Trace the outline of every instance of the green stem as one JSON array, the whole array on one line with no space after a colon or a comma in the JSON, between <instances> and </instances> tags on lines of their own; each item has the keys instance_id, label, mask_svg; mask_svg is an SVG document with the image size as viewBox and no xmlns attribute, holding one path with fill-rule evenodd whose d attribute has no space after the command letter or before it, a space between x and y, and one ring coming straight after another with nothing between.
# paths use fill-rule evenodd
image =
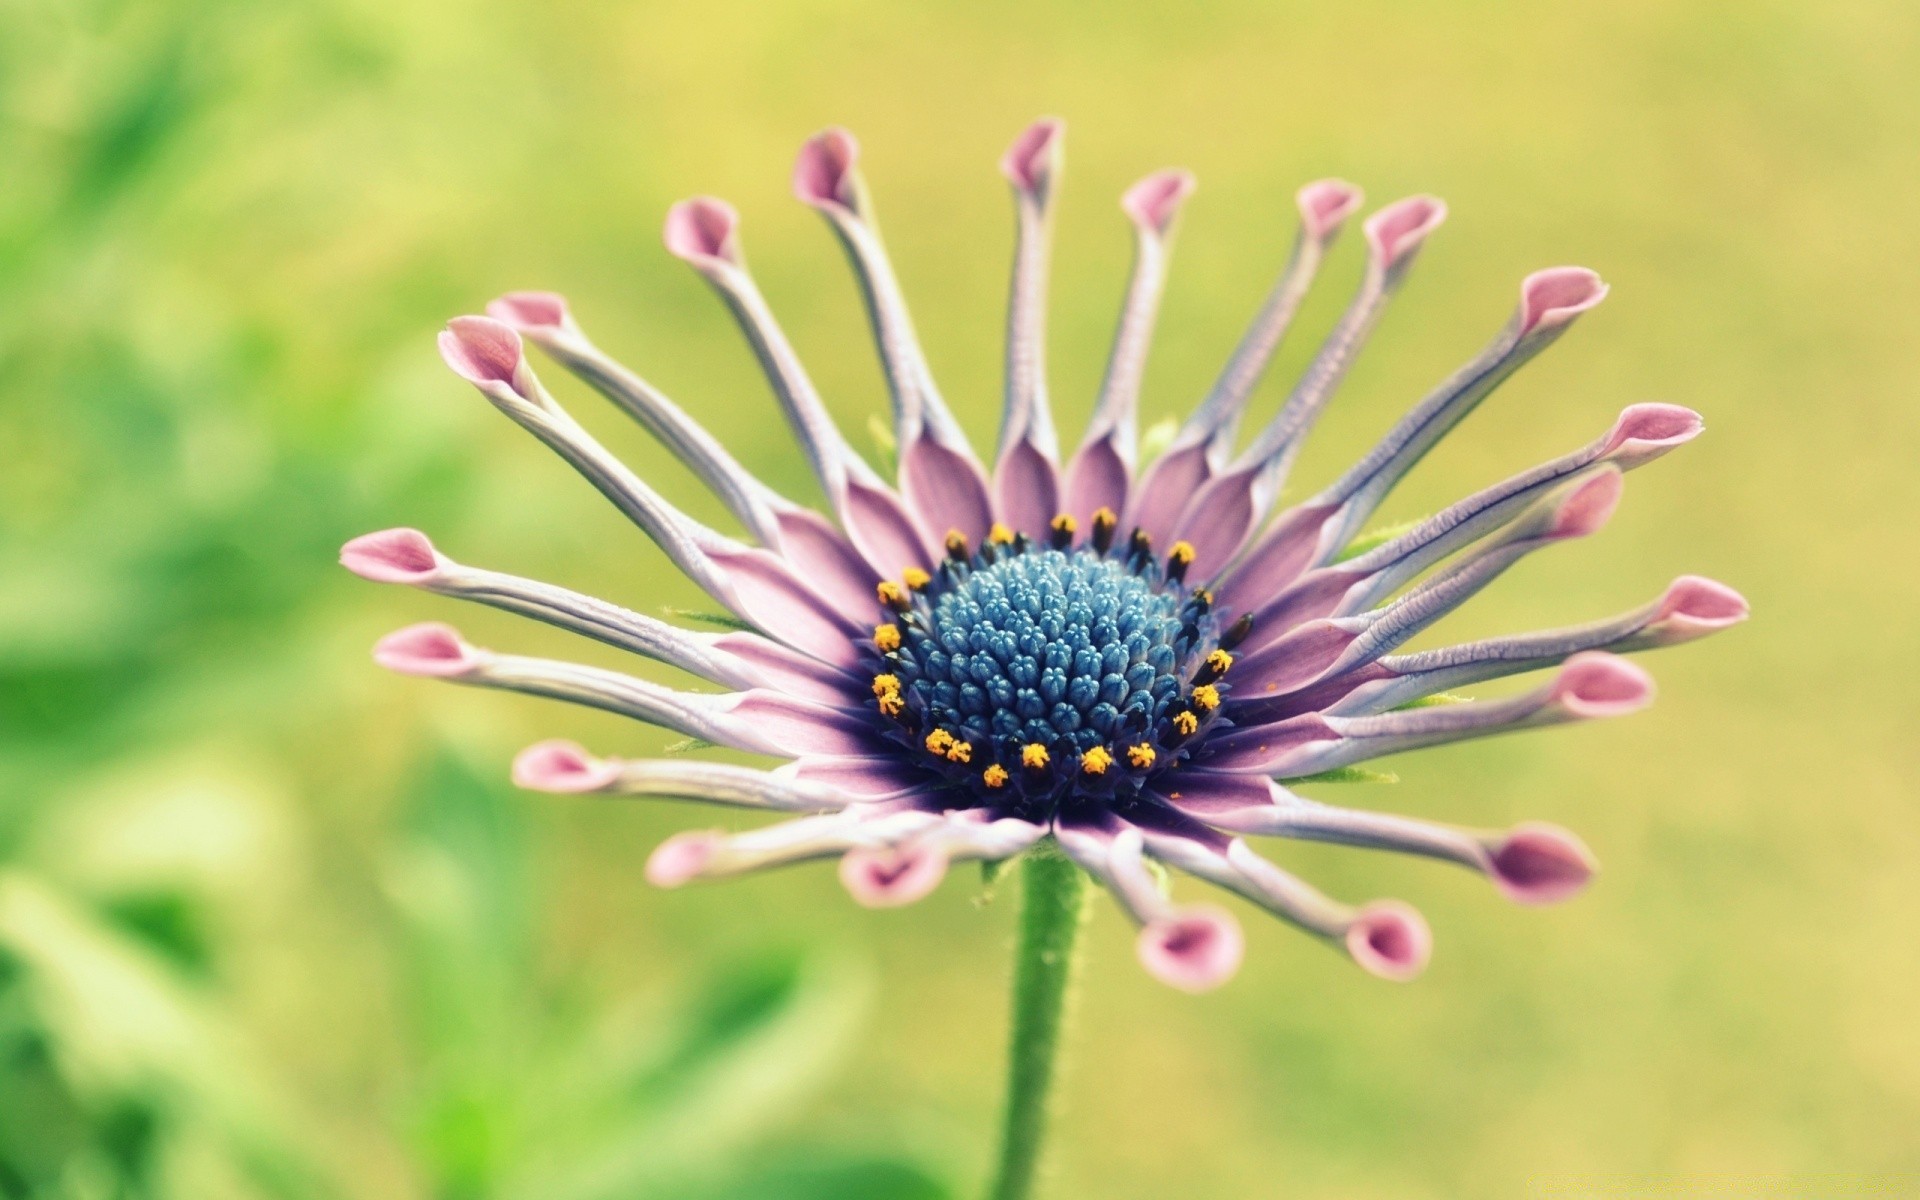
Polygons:
<instances>
[{"instance_id":1,"label":"green stem","mask_svg":"<svg viewBox=\"0 0 1920 1200\"><path fill-rule=\"evenodd\" d=\"M1023 899L1013 984L1012 1022L1006 1102L1000 1152L989 1200L1024 1200L1031 1195L1044 1141L1067 999L1073 980L1077 939L1088 907L1089 881L1084 872L1049 847L1040 847L1022 858Z\"/></svg>"}]
</instances>

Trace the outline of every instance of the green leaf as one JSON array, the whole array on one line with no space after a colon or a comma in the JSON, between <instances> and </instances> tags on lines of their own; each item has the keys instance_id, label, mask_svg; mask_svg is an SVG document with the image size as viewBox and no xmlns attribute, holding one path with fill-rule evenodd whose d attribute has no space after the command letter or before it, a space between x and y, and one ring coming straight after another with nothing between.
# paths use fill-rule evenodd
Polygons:
<instances>
[{"instance_id":1,"label":"green leaf","mask_svg":"<svg viewBox=\"0 0 1920 1200\"><path fill-rule=\"evenodd\" d=\"M753 626L730 614L671 606L663 606L663 611L667 616L733 630L752 631Z\"/></svg>"},{"instance_id":2,"label":"green leaf","mask_svg":"<svg viewBox=\"0 0 1920 1200\"><path fill-rule=\"evenodd\" d=\"M1138 460L1142 463L1151 462L1169 448L1178 432L1179 423L1176 418L1169 416L1147 427L1140 435L1138 447Z\"/></svg>"},{"instance_id":3,"label":"green leaf","mask_svg":"<svg viewBox=\"0 0 1920 1200\"><path fill-rule=\"evenodd\" d=\"M898 445L894 430L890 423L877 413L869 413L868 418L868 432L873 442L876 458L883 475L891 478L898 472Z\"/></svg>"},{"instance_id":4,"label":"green leaf","mask_svg":"<svg viewBox=\"0 0 1920 1200\"><path fill-rule=\"evenodd\" d=\"M1356 766L1347 766L1285 780L1288 785L1314 783L1397 783L1401 780L1397 774L1373 770Z\"/></svg>"},{"instance_id":5,"label":"green leaf","mask_svg":"<svg viewBox=\"0 0 1920 1200\"><path fill-rule=\"evenodd\" d=\"M1389 542L1412 530L1422 522L1423 518L1380 527L1361 533L1331 560L1336 563L1348 561Z\"/></svg>"},{"instance_id":6,"label":"green leaf","mask_svg":"<svg viewBox=\"0 0 1920 1200\"><path fill-rule=\"evenodd\" d=\"M666 754L681 754L699 750L717 748L718 744L703 738L690 736L674 742L664 747L662 752Z\"/></svg>"}]
</instances>

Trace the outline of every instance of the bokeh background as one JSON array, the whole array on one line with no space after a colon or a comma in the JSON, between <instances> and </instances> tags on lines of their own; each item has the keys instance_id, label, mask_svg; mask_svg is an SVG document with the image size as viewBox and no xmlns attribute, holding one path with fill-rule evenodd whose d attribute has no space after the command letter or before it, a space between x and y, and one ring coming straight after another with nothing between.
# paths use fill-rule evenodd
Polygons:
<instances>
[{"instance_id":1,"label":"bokeh background","mask_svg":"<svg viewBox=\"0 0 1920 1200\"><path fill-rule=\"evenodd\" d=\"M1337 173L1382 199L1433 190L1453 207L1296 475L1320 482L1497 328L1525 271L1575 261L1605 274L1614 297L1493 399L1400 490L1385 517L1409 518L1596 435L1626 402L1668 399L1705 412L1709 435L1640 474L1604 535L1528 563L1441 632L1449 640L1598 616L1642 602L1681 571L1724 578L1754 602L1749 626L1657 657L1661 703L1633 720L1426 752L1338 798L1483 825L1540 816L1581 830L1606 864L1599 886L1562 910L1515 910L1461 871L1352 852L1282 847L1281 859L1340 896L1403 895L1429 913L1439 952L1420 983L1392 987L1252 912L1247 967L1229 988L1194 999L1148 981L1109 907L1095 917L1050 1186L1057 1197L1392 1197L1920 1194L1920 912L1915 567L1920 10L1905 0L1631 0L1599 5L737 1L684 5L492 0L4 0L0 30L0 1196L43 1198L946 1197L977 1189L997 1105L1013 901L960 874L913 910L857 910L825 867L665 894L639 879L650 846L711 813L515 794L504 778L513 751L548 735L638 755L669 739L601 715L382 675L365 651L389 627L452 618L483 644L612 660L549 631L350 578L332 560L350 535L410 523L465 560L557 581L652 611L696 597L594 493L441 368L433 331L510 287L562 289L595 336L711 423L751 467L796 495L811 488L763 384L714 298L657 243L666 205L696 191L733 199L761 282L856 441L884 399L840 252L785 184L799 141L831 122L857 130L894 254L946 391L981 438L995 421L1009 208L996 156L1034 115L1069 119L1051 340L1062 427L1075 430L1096 385L1129 254L1117 194L1150 168L1196 170L1145 400L1149 419L1183 410L1205 389L1286 252L1296 184ZM661 451L576 387L560 389L599 434L703 518L722 514ZM1302 326L1325 325L1360 267L1348 241ZM1296 335L1259 402L1267 411L1315 339Z\"/></svg>"}]
</instances>

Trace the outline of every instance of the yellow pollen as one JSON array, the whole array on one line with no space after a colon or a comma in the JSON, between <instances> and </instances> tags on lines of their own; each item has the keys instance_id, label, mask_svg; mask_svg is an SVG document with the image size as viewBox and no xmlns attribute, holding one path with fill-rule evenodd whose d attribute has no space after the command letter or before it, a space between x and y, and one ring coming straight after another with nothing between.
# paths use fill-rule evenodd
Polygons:
<instances>
[{"instance_id":1,"label":"yellow pollen","mask_svg":"<svg viewBox=\"0 0 1920 1200\"><path fill-rule=\"evenodd\" d=\"M1103 775L1114 760L1112 755L1104 746L1095 746L1085 752L1082 758L1081 769L1084 774L1095 776Z\"/></svg>"},{"instance_id":2,"label":"yellow pollen","mask_svg":"<svg viewBox=\"0 0 1920 1200\"><path fill-rule=\"evenodd\" d=\"M1153 747L1145 743L1140 743L1129 747L1127 753L1130 765L1138 769L1144 769L1152 766L1156 758L1156 753Z\"/></svg>"},{"instance_id":3,"label":"yellow pollen","mask_svg":"<svg viewBox=\"0 0 1920 1200\"><path fill-rule=\"evenodd\" d=\"M1192 593L1192 599L1206 606L1210 607L1213 602L1213 595L1211 591L1205 588L1196 588Z\"/></svg>"},{"instance_id":4,"label":"yellow pollen","mask_svg":"<svg viewBox=\"0 0 1920 1200\"><path fill-rule=\"evenodd\" d=\"M1183 565L1191 564L1195 557L1195 549L1191 543L1184 540L1175 542L1169 550L1170 561Z\"/></svg>"},{"instance_id":5,"label":"yellow pollen","mask_svg":"<svg viewBox=\"0 0 1920 1200\"><path fill-rule=\"evenodd\" d=\"M1118 516L1110 507L1102 506L1092 514L1092 522L1097 527L1105 527L1109 528L1116 527L1118 522Z\"/></svg>"},{"instance_id":6,"label":"yellow pollen","mask_svg":"<svg viewBox=\"0 0 1920 1200\"><path fill-rule=\"evenodd\" d=\"M1234 661L1233 656L1225 650L1216 649L1210 653L1205 661L1207 666L1216 676L1225 674Z\"/></svg>"},{"instance_id":7,"label":"yellow pollen","mask_svg":"<svg viewBox=\"0 0 1920 1200\"><path fill-rule=\"evenodd\" d=\"M925 589L931 582L931 575L923 569L916 567L907 567L903 572L902 577L908 588L917 591Z\"/></svg>"},{"instance_id":8,"label":"yellow pollen","mask_svg":"<svg viewBox=\"0 0 1920 1200\"><path fill-rule=\"evenodd\" d=\"M1211 712L1220 705L1220 696L1217 688L1212 685L1202 685L1193 689L1190 699L1195 708L1203 712Z\"/></svg>"},{"instance_id":9,"label":"yellow pollen","mask_svg":"<svg viewBox=\"0 0 1920 1200\"><path fill-rule=\"evenodd\" d=\"M988 538L990 542L1003 545L1010 544L1014 541L1014 533L1003 523L996 522L990 527Z\"/></svg>"},{"instance_id":10,"label":"yellow pollen","mask_svg":"<svg viewBox=\"0 0 1920 1200\"><path fill-rule=\"evenodd\" d=\"M984 771L982 777L984 784L991 789L997 789L1003 787L1007 783L1009 775L1005 768L996 763L988 766Z\"/></svg>"},{"instance_id":11,"label":"yellow pollen","mask_svg":"<svg viewBox=\"0 0 1920 1200\"><path fill-rule=\"evenodd\" d=\"M950 529L945 538L945 548L950 555L959 558L967 558L969 551L969 544L965 535L959 529Z\"/></svg>"},{"instance_id":12,"label":"yellow pollen","mask_svg":"<svg viewBox=\"0 0 1920 1200\"><path fill-rule=\"evenodd\" d=\"M907 602L906 594L900 585L890 580L879 582L876 588L876 594L881 603L889 607L899 608L904 606Z\"/></svg>"},{"instance_id":13,"label":"yellow pollen","mask_svg":"<svg viewBox=\"0 0 1920 1200\"><path fill-rule=\"evenodd\" d=\"M1048 765L1050 758L1046 747L1038 743L1029 743L1022 748L1021 757L1023 766L1036 770L1044 768Z\"/></svg>"},{"instance_id":14,"label":"yellow pollen","mask_svg":"<svg viewBox=\"0 0 1920 1200\"><path fill-rule=\"evenodd\" d=\"M969 742L962 740L957 740L946 752L946 757L949 761L959 763L970 763L973 748Z\"/></svg>"},{"instance_id":15,"label":"yellow pollen","mask_svg":"<svg viewBox=\"0 0 1920 1200\"><path fill-rule=\"evenodd\" d=\"M1049 524L1050 530L1071 535L1077 531L1077 520L1070 514L1063 513L1055 516Z\"/></svg>"},{"instance_id":16,"label":"yellow pollen","mask_svg":"<svg viewBox=\"0 0 1920 1200\"><path fill-rule=\"evenodd\" d=\"M874 677L872 684L873 693L876 697L896 693L900 690L901 684L898 677L890 673L884 673Z\"/></svg>"},{"instance_id":17,"label":"yellow pollen","mask_svg":"<svg viewBox=\"0 0 1920 1200\"><path fill-rule=\"evenodd\" d=\"M905 709L905 700L898 692L890 692L880 696L877 701L879 709L883 714L889 717L898 717Z\"/></svg>"},{"instance_id":18,"label":"yellow pollen","mask_svg":"<svg viewBox=\"0 0 1920 1200\"><path fill-rule=\"evenodd\" d=\"M1199 722L1197 717L1192 713L1183 711L1174 715L1173 722L1176 731L1183 736L1190 736L1197 731Z\"/></svg>"},{"instance_id":19,"label":"yellow pollen","mask_svg":"<svg viewBox=\"0 0 1920 1200\"><path fill-rule=\"evenodd\" d=\"M955 740L951 734L945 730L936 728L927 734L924 741L925 748L930 752L938 756L945 756L950 749L955 745Z\"/></svg>"},{"instance_id":20,"label":"yellow pollen","mask_svg":"<svg viewBox=\"0 0 1920 1200\"><path fill-rule=\"evenodd\" d=\"M874 631L873 640L877 648L884 653L891 653L899 649L901 645L901 636L899 628L893 624L883 624L876 627Z\"/></svg>"}]
</instances>

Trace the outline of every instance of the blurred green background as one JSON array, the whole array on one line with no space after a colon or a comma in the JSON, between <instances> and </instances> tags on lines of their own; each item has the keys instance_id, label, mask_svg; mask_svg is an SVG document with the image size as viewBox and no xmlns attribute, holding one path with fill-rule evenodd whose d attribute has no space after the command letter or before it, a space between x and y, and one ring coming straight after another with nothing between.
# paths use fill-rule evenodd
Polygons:
<instances>
[{"instance_id":1,"label":"blurred green background","mask_svg":"<svg viewBox=\"0 0 1920 1200\"><path fill-rule=\"evenodd\" d=\"M613 661L550 631L351 578L332 563L339 542L375 527L420 525L453 555L654 609L694 595L597 496L440 367L433 331L510 287L562 289L594 336L706 419L750 466L796 495L810 488L749 357L705 287L657 245L665 206L696 191L733 199L761 282L856 441L883 397L840 251L785 185L799 141L830 122L852 126L936 369L977 437L993 429L1010 216L996 155L1037 114L1070 121L1051 328L1056 402L1071 439L1097 382L1128 256L1119 190L1164 164L1197 171L1146 393L1149 418L1183 410L1209 383L1286 251L1297 183L1338 173L1383 199L1433 190L1453 207L1296 475L1322 481L1495 330L1526 270L1571 261L1599 269L1614 298L1492 400L1400 490L1385 516L1411 517L1598 434L1626 402L1668 399L1705 412L1709 436L1640 474L1604 535L1528 564L1441 631L1450 640L1594 617L1640 603L1687 570L1741 587L1757 619L1722 638L1657 656L1662 702L1634 720L1428 752L1339 798L1480 825L1546 818L1582 831L1607 868L1591 894L1551 912L1513 909L1461 871L1354 852L1282 846L1278 857L1341 897L1405 896L1430 915L1439 951L1420 983L1392 987L1252 912L1246 969L1226 990L1193 999L1146 979L1111 908L1096 916L1051 1185L1062 1196L1501 1197L1647 1185L1837 1195L1835 1173L1920 1188L1920 938L1915 559L1920 10L1904 0L1460 4L719 2L678 6L555 0L3 0L0 37L0 1197L941 1197L976 1189L997 1104L1012 905L959 874L913 910L860 911L822 867L664 894L639 879L650 846L711 812L518 795L503 780L513 751L548 735L640 755L668 738L597 714L382 675L365 655L378 634L414 619L454 619L481 644ZM720 510L642 435L570 385L560 394L643 473L708 520ZM1307 313L1324 326L1359 270L1347 243Z\"/></svg>"}]
</instances>

